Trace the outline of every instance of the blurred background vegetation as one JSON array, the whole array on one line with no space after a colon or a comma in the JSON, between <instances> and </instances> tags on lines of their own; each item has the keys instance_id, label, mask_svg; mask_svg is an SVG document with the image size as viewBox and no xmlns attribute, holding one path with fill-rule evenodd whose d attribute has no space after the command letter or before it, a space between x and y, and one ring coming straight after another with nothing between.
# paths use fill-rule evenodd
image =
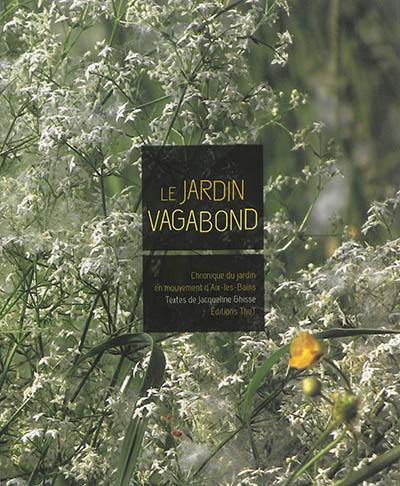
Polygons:
<instances>
[{"instance_id":1,"label":"blurred background vegetation","mask_svg":"<svg viewBox=\"0 0 400 486\"><path fill-rule=\"evenodd\" d=\"M400 2L393 0L356 0L349 2L341 0L305 0L301 2L291 2L291 16L280 19L278 30L283 31L287 29L294 39L288 63L283 69L278 66L271 67L264 61L266 53L262 46L255 46L251 58L251 64L254 75L261 79L268 79L274 87L287 91L295 87L309 94L309 103L302 109L294 111L289 124L293 130L316 121L325 122L327 136L335 138L340 148L339 165L345 177L332 182L326 189L315 208L312 219L313 225L316 231L326 232L329 216L335 213L340 216L345 224L353 225L357 231L365 219L370 202L392 194L399 187L400 177L400 112L398 108L400 100L398 87L400 79ZM304 166L307 154L301 151L291 151L291 142L287 134L273 127L265 131L264 142L267 162L267 172L271 175L296 173ZM295 194L288 194L288 199L297 199L297 204L289 205L298 212L297 219L304 213L302 198ZM263 40L268 41L271 33L262 32Z\"/></svg>"}]
</instances>

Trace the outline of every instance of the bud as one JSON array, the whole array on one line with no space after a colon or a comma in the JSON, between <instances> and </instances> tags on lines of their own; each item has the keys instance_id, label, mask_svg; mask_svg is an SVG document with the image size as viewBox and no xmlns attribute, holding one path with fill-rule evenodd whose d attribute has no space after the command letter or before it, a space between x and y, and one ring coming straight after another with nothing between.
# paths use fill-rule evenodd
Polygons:
<instances>
[{"instance_id":1,"label":"bud","mask_svg":"<svg viewBox=\"0 0 400 486\"><path fill-rule=\"evenodd\" d=\"M308 396L309 397L316 397L320 395L321 394L322 386L321 382L315 377L314 376L304 377L302 386L304 395Z\"/></svg>"},{"instance_id":2,"label":"bud","mask_svg":"<svg viewBox=\"0 0 400 486\"><path fill-rule=\"evenodd\" d=\"M349 424L353 422L356 418L358 413L359 403L359 399L354 395L350 393L345 393L336 396L335 401L333 408L333 416L337 421L342 423Z\"/></svg>"}]
</instances>

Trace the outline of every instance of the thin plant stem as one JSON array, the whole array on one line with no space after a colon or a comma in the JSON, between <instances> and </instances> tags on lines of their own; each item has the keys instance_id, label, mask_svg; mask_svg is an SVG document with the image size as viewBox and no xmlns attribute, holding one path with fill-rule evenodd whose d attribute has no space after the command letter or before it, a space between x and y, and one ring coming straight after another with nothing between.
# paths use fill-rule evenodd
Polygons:
<instances>
[{"instance_id":1,"label":"thin plant stem","mask_svg":"<svg viewBox=\"0 0 400 486\"><path fill-rule=\"evenodd\" d=\"M340 443L345 436L347 431L344 431L340 434L326 446L322 449L307 462L298 469L296 471L287 481L284 486L289 486L312 466L321 459L332 449L339 443Z\"/></svg>"},{"instance_id":2,"label":"thin plant stem","mask_svg":"<svg viewBox=\"0 0 400 486\"><path fill-rule=\"evenodd\" d=\"M352 390L350 382L339 366L336 365L333 361L326 357L324 357L323 360L325 362L330 366L337 372L344 384L350 393L352 393Z\"/></svg>"}]
</instances>

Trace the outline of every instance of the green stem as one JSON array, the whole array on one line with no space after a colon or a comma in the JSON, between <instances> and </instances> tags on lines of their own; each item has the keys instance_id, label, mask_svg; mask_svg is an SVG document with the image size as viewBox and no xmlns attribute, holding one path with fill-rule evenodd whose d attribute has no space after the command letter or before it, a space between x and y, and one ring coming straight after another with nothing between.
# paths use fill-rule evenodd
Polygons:
<instances>
[{"instance_id":1,"label":"green stem","mask_svg":"<svg viewBox=\"0 0 400 486\"><path fill-rule=\"evenodd\" d=\"M239 427L233 431L221 442L218 445L214 450L206 459L195 471L192 476L193 478L198 475L213 457L231 440L246 426L244 424Z\"/></svg>"},{"instance_id":2,"label":"green stem","mask_svg":"<svg viewBox=\"0 0 400 486\"><path fill-rule=\"evenodd\" d=\"M334 362L329 359L325 357L324 356L324 361L334 369L338 374L344 383L345 387L347 388L350 393L352 393L352 390L350 382L339 366L337 366Z\"/></svg>"},{"instance_id":3,"label":"green stem","mask_svg":"<svg viewBox=\"0 0 400 486\"><path fill-rule=\"evenodd\" d=\"M2 427L0 430L0 436L7 431L7 430L11 424L20 414L29 402L31 398L30 397L26 399L22 404L14 413L9 419Z\"/></svg>"},{"instance_id":4,"label":"green stem","mask_svg":"<svg viewBox=\"0 0 400 486\"><path fill-rule=\"evenodd\" d=\"M21 332L23 327L26 314L26 310L28 305L28 298L32 283L34 271L32 266L30 269L30 275L28 279L26 292L24 294L24 301L22 305L22 308L19 321L19 326L18 337L8 352L7 357L4 364L0 378L0 393L2 389L7 377L7 375L14 357L19 345L23 339Z\"/></svg>"},{"instance_id":5,"label":"green stem","mask_svg":"<svg viewBox=\"0 0 400 486\"><path fill-rule=\"evenodd\" d=\"M400 460L400 445L397 446L386 452L375 459L367 465L360 469L361 470L354 471L347 477L335 483L334 486L354 486L359 484L366 480L368 480L387 467Z\"/></svg>"},{"instance_id":6,"label":"green stem","mask_svg":"<svg viewBox=\"0 0 400 486\"><path fill-rule=\"evenodd\" d=\"M334 405L334 401L332 400L324 394L322 393L320 393L320 397L328 403L333 406Z\"/></svg>"},{"instance_id":7,"label":"green stem","mask_svg":"<svg viewBox=\"0 0 400 486\"><path fill-rule=\"evenodd\" d=\"M296 240L299 234L303 231L318 198L319 194L318 195L314 200L313 200L306 213L300 225L297 230L295 235L282 247L277 249L276 252L278 254L283 252L287 250Z\"/></svg>"},{"instance_id":8,"label":"green stem","mask_svg":"<svg viewBox=\"0 0 400 486\"><path fill-rule=\"evenodd\" d=\"M305 472L314 464L320 460L323 457L343 439L346 434L346 431L343 431L340 435L328 444L327 446L322 449L305 464L298 469L288 480L284 485L287 486L291 484Z\"/></svg>"},{"instance_id":9,"label":"green stem","mask_svg":"<svg viewBox=\"0 0 400 486\"><path fill-rule=\"evenodd\" d=\"M79 353L81 353L84 345L89 328L91 322L94 314L95 309L100 298L102 291L103 290L99 290L94 300L93 301L83 329L80 341L78 348ZM77 354L75 359L75 363L79 357L79 354Z\"/></svg>"},{"instance_id":10,"label":"green stem","mask_svg":"<svg viewBox=\"0 0 400 486\"><path fill-rule=\"evenodd\" d=\"M104 217L107 218L107 212L106 193L104 179L104 173L103 169L101 169L100 178L100 184L102 203L102 208Z\"/></svg>"}]
</instances>

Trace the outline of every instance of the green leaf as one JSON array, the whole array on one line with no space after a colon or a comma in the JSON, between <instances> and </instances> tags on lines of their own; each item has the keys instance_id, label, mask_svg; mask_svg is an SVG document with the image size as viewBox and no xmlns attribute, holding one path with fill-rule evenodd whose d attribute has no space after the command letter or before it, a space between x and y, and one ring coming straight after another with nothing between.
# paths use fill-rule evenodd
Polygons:
<instances>
[{"instance_id":1,"label":"green leaf","mask_svg":"<svg viewBox=\"0 0 400 486\"><path fill-rule=\"evenodd\" d=\"M99 362L103 354L112 348L131 345L136 345L139 350L152 345L152 338L146 334L136 333L126 334L113 337L94 347L88 352L77 357L74 364L69 370L69 374L72 374L81 363L94 356L95 358L90 367L85 373L85 374L71 398L72 403L75 400Z\"/></svg>"},{"instance_id":2,"label":"green leaf","mask_svg":"<svg viewBox=\"0 0 400 486\"><path fill-rule=\"evenodd\" d=\"M149 418L137 416L131 419L126 432L122 445L116 479L115 486L128 486L131 478L135 470L137 462L141 449L143 438L147 424ZM142 334L147 340L151 340L151 352L149 362L143 379L139 396L141 397L145 396L148 389L160 387L163 381L166 361L165 356L162 350L153 340L149 335ZM148 403L152 400L148 398ZM141 404L144 405L146 401Z\"/></svg>"},{"instance_id":3,"label":"green leaf","mask_svg":"<svg viewBox=\"0 0 400 486\"><path fill-rule=\"evenodd\" d=\"M278 363L283 356L289 351L290 344L288 344L280 348L279 348L266 359L257 370L253 377L248 384L247 389L244 396L242 408L242 416L246 422L250 419L252 408L252 403L254 395L265 378L269 373L274 365Z\"/></svg>"},{"instance_id":4,"label":"green leaf","mask_svg":"<svg viewBox=\"0 0 400 486\"><path fill-rule=\"evenodd\" d=\"M249 422L251 415L253 398L259 387L266 377L271 371L273 366L278 363L283 356L290 351L290 343L279 348L266 359L257 370L248 385L243 398L242 407L242 417L244 421ZM318 339L327 339L367 335L376 335L399 334L400 330L374 329L369 328L359 329L350 329L334 328L328 330L316 333L313 335Z\"/></svg>"},{"instance_id":5,"label":"green leaf","mask_svg":"<svg viewBox=\"0 0 400 486\"><path fill-rule=\"evenodd\" d=\"M98 358L111 349L116 347L136 345L140 350L148 345L150 348L150 356L148 364L141 383L138 399L145 396L147 391L151 388L159 388L163 382L166 361L164 353L158 344L156 344L150 335L143 333L133 333L117 336L109 339L93 348L85 354L78 358L73 368L84 361L92 357ZM116 479L114 486L128 486L131 478L135 470L148 420L146 417L133 417L137 402L133 405L133 414L126 431L120 453ZM148 404L152 400L148 398ZM146 402L141 403L143 406Z\"/></svg>"},{"instance_id":6,"label":"green leaf","mask_svg":"<svg viewBox=\"0 0 400 486\"><path fill-rule=\"evenodd\" d=\"M86 353L80 356L76 361L74 367L92 357L103 354L113 348L118 347L132 345L136 345L141 347L146 346L153 347L153 340L151 336L147 334L141 333L132 333L128 334L124 334L107 339L107 340L91 349Z\"/></svg>"}]
</instances>

